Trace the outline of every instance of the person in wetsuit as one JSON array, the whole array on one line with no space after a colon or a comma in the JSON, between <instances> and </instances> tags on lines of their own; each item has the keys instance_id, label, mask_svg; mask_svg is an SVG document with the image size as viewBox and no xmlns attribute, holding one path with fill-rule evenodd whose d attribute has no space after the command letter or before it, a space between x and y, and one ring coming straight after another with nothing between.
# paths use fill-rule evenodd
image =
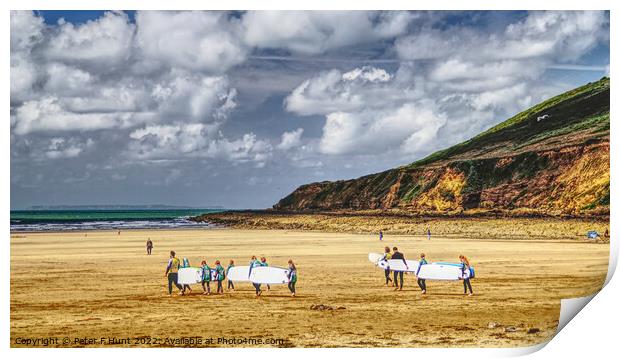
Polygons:
<instances>
[{"instance_id":1,"label":"person in wetsuit","mask_svg":"<svg viewBox=\"0 0 620 358\"><path fill-rule=\"evenodd\" d=\"M385 284L387 287L391 281L393 287L393 282L391 278L390 277L390 273L391 271L388 266L385 270L385 277L386 281ZM390 248L386 246L384 249L384 255L382 259L386 261L392 258L392 255L390 251Z\"/></svg>"},{"instance_id":2,"label":"person in wetsuit","mask_svg":"<svg viewBox=\"0 0 620 358\"><path fill-rule=\"evenodd\" d=\"M459 258L462 265L461 268L463 278L464 292L465 295L472 296L473 292L470 280L470 271L471 273L469 260L464 255L460 255ZM469 295L467 292L469 288Z\"/></svg>"},{"instance_id":3,"label":"person in wetsuit","mask_svg":"<svg viewBox=\"0 0 620 358\"><path fill-rule=\"evenodd\" d=\"M394 278L395 290L402 290L403 287L404 273L403 271L394 271ZM402 259L406 267L408 268L408 266L403 254L399 252L397 247L393 247L392 252L393 250L392 259L393 260L397 260ZM399 285L399 281L398 279L400 275L400 288Z\"/></svg>"},{"instance_id":4,"label":"person in wetsuit","mask_svg":"<svg viewBox=\"0 0 620 358\"><path fill-rule=\"evenodd\" d=\"M422 266L428 264L427 260L425 259L425 255L423 252L420 256L419 266L417 271L416 274L417 277L419 273ZM422 291L422 294L426 294L426 286L425 279L419 278L419 276L417 282Z\"/></svg>"}]
</instances>

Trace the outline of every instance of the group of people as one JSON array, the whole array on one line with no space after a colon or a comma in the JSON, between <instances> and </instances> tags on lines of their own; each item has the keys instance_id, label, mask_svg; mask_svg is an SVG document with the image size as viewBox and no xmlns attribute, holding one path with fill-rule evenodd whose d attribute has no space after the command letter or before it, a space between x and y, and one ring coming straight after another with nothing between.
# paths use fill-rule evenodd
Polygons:
<instances>
[{"instance_id":1,"label":"group of people","mask_svg":"<svg viewBox=\"0 0 620 358\"><path fill-rule=\"evenodd\" d=\"M211 282L217 282L217 294L222 294L224 291L222 282L226 279L231 268L235 267L235 262L231 259L226 269L221 265L220 260L216 260L213 269L209 266L206 260L201 261L202 277L202 286L204 295L211 295ZM165 275L168 280L168 294L172 294L173 285L179 289L179 295L184 295L187 291L192 292L190 285L186 284L182 285L178 283L178 273L180 268L190 267L189 259L185 258L181 260L176 257L175 251L170 251L170 258L166 267ZM292 259L288 259L288 287L293 297L296 295L297 269ZM269 266L264 256L259 259L253 255L249 263L250 271L256 267ZM253 283L257 298L262 292L260 283ZM228 279L227 286L227 290L235 290L234 282ZM147 244L147 252L150 256L150 251ZM270 285L267 283L267 290L270 291Z\"/></svg>"},{"instance_id":2,"label":"group of people","mask_svg":"<svg viewBox=\"0 0 620 358\"><path fill-rule=\"evenodd\" d=\"M296 297L296 290L295 286L297 281L297 270L295 265L292 259L288 259L288 288L291 292L291 296ZM265 267L269 266L264 256L260 257L260 261L255 255L252 255L249 264L250 269L250 273L253 268L258 267ZM255 293L257 297L262 294L261 285L260 283L252 283L255 289ZM270 285L266 283L267 291L270 291Z\"/></svg>"},{"instance_id":3,"label":"group of people","mask_svg":"<svg viewBox=\"0 0 620 358\"><path fill-rule=\"evenodd\" d=\"M473 292L470 279L470 276L465 274L466 272L470 271L470 264L468 258L463 255L459 255L459 260L461 264L461 270L464 289L464 294L467 295L472 296ZM396 290L402 290L403 285L404 271L393 271L393 281L390 275L391 271L388 267L385 271L385 285L388 286L392 283ZM386 246L384 250L384 255L382 260L402 260L408 269L408 265L403 253L399 251L397 247L393 247L391 252L389 247ZM425 279L418 277L417 282L422 294L426 294L427 290ZM416 272L417 277L422 266L428 264L425 254L421 252L418 268Z\"/></svg>"},{"instance_id":4,"label":"group of people","mask_svg":"<svg viewBox=\"0 0 620 358\"><path fill-rule=\"evenodd\" d=\"M431 240L431 232L430 227L427 227L425 231L426 237L427 235L428 240ZM379 241L382 241L384 236L383 232L381 229L379 232Z\"/></svg>"}]
</instances>

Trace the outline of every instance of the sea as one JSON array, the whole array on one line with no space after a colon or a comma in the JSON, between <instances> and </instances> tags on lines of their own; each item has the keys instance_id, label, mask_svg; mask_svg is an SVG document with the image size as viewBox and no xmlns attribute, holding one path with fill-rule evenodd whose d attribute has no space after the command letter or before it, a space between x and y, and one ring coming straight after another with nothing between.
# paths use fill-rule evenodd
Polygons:
<instances>
[{"instance_id":1,"label":"sea","mask_svg":"<svg viewBox=\"0 0 620 358\"><path fill-rule=\"evenodd\" d=\"M75 231L92 230L154 229L199 228L209 228L214 226L208 223L198 223L188 219L202 214L226 211L225 209L142 209L138 210L10 210L10 231L15 232Z\"/></svg>"}]
</instances>

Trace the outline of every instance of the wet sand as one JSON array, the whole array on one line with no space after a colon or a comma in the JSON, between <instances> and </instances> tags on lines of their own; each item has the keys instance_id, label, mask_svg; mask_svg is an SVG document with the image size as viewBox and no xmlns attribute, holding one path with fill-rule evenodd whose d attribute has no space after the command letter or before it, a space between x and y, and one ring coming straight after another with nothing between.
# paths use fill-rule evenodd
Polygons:
<instances>
[{"instance_id":1,"label":"wet sand","mask_svg":"<svg viewBox=\"0 0 620 358\"><path fill-rule=\"evenodd\" d=\"M430 242L423 236L405 236L387 235L381 243L375 235L274 230L198 229L194 230L141 230L116 232L12 233L11 242L11 347L21 347L17 339L55 337L60 339L51 346L73 347L148 346L193 346L193 342L164 339L197 336L203 337L202 346L257 346L250 341L226 345L216 339L263 339L262 346L291 347L442 347L465 346L508 347L533 345L553 338L558 321L561 298L589 295L600 289L607 271L609 245L576 240L520 240L466 239L435 235ZM246 265L252 254L265 255L271 265L283 266L293 257L299 270L298 297L292 299L285 285L275 285L258 300L250 283L237 283L237 291L204 297L200 285L193 285L193 294L186 296L168 295L164 272L169 250L175 250L180 258L186 257L196 266L203 258L212 263L219 258L224 263L233 258L237 265ZM456 261L460 253L467 255L476 269L476 277L472 282L475 296L464 297L462 282L427 281L428 295L421 295L413 276L405 274L405 287L401 293L384 286L384 272L370 264L367 258L368 252L380 252L385 245L398 246L408 259L417 258L420 252L425 252L429 261ZM145 243L148 236L154 241L153 256L146 256ZM343 309L318 311L309 308L317 303ZM90 341L75 342L75 338L94 338ZM506 326L514 326L517 332L506 332ZM489 328L490 321L499 323L499 327ZM69 346L62 343L64 337L71 339ZM108 345L107 338L120 339Z\"/></svg>"}]
</instances>

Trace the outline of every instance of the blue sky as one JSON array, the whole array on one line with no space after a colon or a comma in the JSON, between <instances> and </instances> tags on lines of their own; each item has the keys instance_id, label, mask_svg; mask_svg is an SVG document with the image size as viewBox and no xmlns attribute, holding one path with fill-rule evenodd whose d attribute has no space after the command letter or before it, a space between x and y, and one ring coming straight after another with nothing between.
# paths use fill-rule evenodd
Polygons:
<instances>
[{"instance_id":1,"label":"blue sky","mask_svg":"<svg viewBox=\"0 0 620 358\"><path fill-rule=\"evenodd\" d=\"M27 11L11 13L11 208L59 204L161 204L198 206L219 205L235 208L260 208L269 207L302 183L352 178L409 163L436 151L469 138L544 99L607 75L609 66L609 12L527 12L523 11L463 12L185 12Z\"/></svg>"}]
</instances>

